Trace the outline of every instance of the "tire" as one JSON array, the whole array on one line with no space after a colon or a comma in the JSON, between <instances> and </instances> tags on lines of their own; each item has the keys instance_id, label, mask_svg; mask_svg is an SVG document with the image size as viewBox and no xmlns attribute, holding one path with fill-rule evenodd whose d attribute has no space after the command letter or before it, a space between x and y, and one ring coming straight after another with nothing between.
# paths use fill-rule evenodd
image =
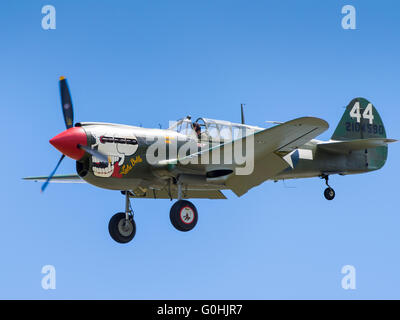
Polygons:
<instances>
[{"instance_id":1,"label":"tire","mask_svg":"<svg viewBox=\"0 0 400 320\"><path fill-rule=\"evenodd\" d=\"M179 200L170 208L170 219L172 224L176 229L180 231L185 232L192 230L196 226L198 219L198 215L196 207L190 202L186 200Z\"/></svg>"},{"instance_id":2,"label":"tire","mask_svg":"<svg viewBox=\"0 0 400 320\"><path fill-rule=\"evenodd\" d=\"M128 225L123 225L126 223L125 218L125 213L121 212L116 214L110 219L108 227L110 235L112 239L119 243L127 243L131 241L134 237L136 233L136 226L135 222L131 216L128 221Z\"/></svg>"},{"instance_id":3,"label":"tire","mask_svg":"<svg viewBox=\"0 0 400 320\"><path fill-rule=\"evenodd\" d=\"M328 200L333 200L335 196L335 191L331 188L329 187L325 189L324 194L325 198Z\"/></svg>"}]
</instances>

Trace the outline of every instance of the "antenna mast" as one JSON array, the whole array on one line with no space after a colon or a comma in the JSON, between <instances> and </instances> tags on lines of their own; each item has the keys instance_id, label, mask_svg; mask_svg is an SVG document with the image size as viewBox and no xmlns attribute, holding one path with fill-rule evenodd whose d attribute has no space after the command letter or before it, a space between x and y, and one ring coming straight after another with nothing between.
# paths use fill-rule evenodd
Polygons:
<instances>
[{"instance_id":1,"label":"antenna mast","mask_svg":"<svg viewBox=\"0 0 400 320\"><path fill-rule=\"evenodd\" d=\"M244 124L245 124L244 113L244 109L243 108L245 104L241 104L241 123Z\"/></svg>"}]
</instances>

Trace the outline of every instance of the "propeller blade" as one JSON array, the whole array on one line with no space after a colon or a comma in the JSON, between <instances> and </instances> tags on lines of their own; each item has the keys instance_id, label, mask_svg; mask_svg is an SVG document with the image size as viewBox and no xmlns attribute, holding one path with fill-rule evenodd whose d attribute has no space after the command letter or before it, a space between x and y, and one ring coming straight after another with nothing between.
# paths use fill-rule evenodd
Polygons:
<instances>
[{"instance_id":1,"label":"propeller blade","mask_svg":"<svg viewBox=\"0 0 400 320\"><path fill-rule=\"evenodd\" d=\"M72 127L74 122L73 123L74 118L73 111L73 107L71 98L68 86L67 81L65 77L61 76L59 81L61 100L63 113L65 124L67 128L68 129Z\"/></svg>"},{"instance_id":2,"label":"propeller blade","mask_svg":"<svg viewBox=\"0 0 400 320\"><path fill-rule=\"evenodd\" d=\"M53 177L57 170L59 166L63 159L64 159L65 155L62 155L55 168L48 177L46 181L45 181L41 187L41 192L45 192L44 191L46 188L52 177Z\"/></svg>"},{"instance_id":3,"label":"propeller blade","mask_svg":"<svg viewBox=\"0 0 400 320\"><path fill-rule=\"evenodd\" d=\"M103 162L108 162L108 156L98 151L86 146L78 145L78 147L86 152L99 159L105 161Z\"/></svg>"}]
</instances>

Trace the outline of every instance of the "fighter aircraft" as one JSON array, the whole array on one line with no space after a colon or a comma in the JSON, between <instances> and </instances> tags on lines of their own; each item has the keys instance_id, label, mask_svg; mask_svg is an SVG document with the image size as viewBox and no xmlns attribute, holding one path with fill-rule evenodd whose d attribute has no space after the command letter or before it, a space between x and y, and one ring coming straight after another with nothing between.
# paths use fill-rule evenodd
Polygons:
<instances>
[{"instance_id":1,"label":"fighter aircraft","mask_svg":"<svg viewBox=\"0 0 400 320\"><path fill-rule=\"evenodd\" d=\"M198 220L198 212L193 203L187 200L192 198L227 199L221 190L232 190L239 198L252 188L268 180L276 181L286 179L317 177L323 178L327 186L323 194L328 201L334 199L335 192L328 182L329 176L334 174L345 175L363 173L381 169L387 158L388 144L397 140L386 139L386 132L381 118L374 106L365 98L355 98L348 105L329 142L314 139L329 128L325 120L313 117L302 117L266 128L244 124L243 105L241 111L242 119L241 124L201 117L193 121L189 115L177 121L166 130L109 123L85 122L74 123L73 106L66 78L60 77L59 83L64 120L67 129L50 140L51 144L63 154L50 176L30 177L24 179L44 182L41 188L43 192L50 182L88 183L101 188L121 191L125 198L125 211L114 214L108 225L110 236L119 243L126 243L132 240L136 233L136 226L130 202L130 198L165 199L177 199L170 209L170 221L178 231L188 231L194 228ZM66 175L54 175L65 155L76 161L76 174Z\"/></svg>"}]
</instances>

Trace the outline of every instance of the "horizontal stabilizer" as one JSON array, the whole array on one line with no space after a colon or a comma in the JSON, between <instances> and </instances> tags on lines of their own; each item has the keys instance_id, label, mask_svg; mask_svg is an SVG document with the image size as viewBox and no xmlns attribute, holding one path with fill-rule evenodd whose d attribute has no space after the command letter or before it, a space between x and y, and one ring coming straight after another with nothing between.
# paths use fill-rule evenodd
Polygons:
<instances>
[{"instance_id":1,"label":"horizontal stabilizer","mask_svg":"<svg viewBox=\"0 0 400 320\"><path fill-rule=\"evenodd\" d=\"M398 140L383 138L369 138L367 139L359 139L343 141L334 141L319 143L318 148L329 152L345 154L351 151L361 150L379 147L383 146L387 146L388 143L392 143Z\"/></svg>"}]
</instances>

